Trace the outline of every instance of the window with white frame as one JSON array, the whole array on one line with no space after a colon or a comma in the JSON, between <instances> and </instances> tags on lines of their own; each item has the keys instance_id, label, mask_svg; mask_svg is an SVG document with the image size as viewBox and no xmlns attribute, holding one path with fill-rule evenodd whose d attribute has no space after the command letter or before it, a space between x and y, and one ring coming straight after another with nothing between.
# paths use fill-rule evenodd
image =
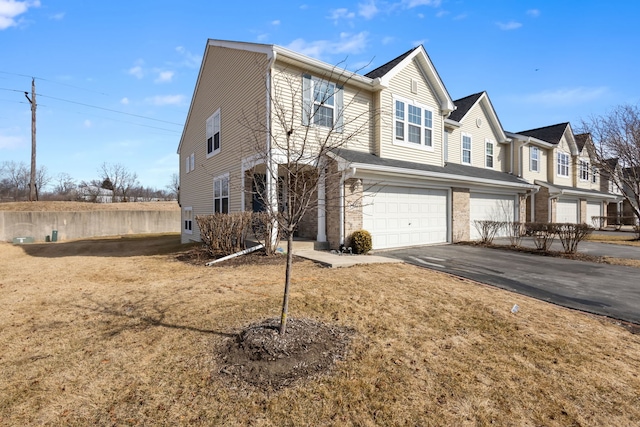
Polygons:
<instances>
[{"instance_id":1,"label":"window with white frame","mask_svg":"<svg viewBox=\"0 0 640 427\"><path fill-rule=\"evenodd\" d=\"M493 168L494 166L494 145L493 141L489 140L485 140L485 166L488 168Z\"/></svg>"},{"instance_id":2,"label":"window with white frame","mask_svg":"<svg viewBox=\"0 0 640 427\"><path fill-rule=\"evenodd\" d=\"M342 115L343 93L343 88L336 84L331 82L307 75L303 75L303 124L308 125L315 125L331 129L337 132L342 132L342 128L343 120Z\"/></svg>"},{"instance_id":3,"label":"window with white frame","mask_svg":"<svg viewBox=\"0 0 640 427\"><path fill-rule=\"evenodd\" d=\"M596 183L597 181L597 175L598 169L594 166L592 166L591 175L591 179L592 183Z\"/></svg>"},{"instance_id":4,"label":"window with white frame","mask_svg":"<svg viewBox=\"0 0 640 427\"><path fill-rule=\"evenodd\" d=\"M589 179L589 175L590 169L588 161L580 160L579 165L579 174L580 180L584 181L588 181Z\"/></svg>"},{"instance_id":5,"label":"window with white frame","mask_svg":"<svg viewBox=\"0 0 640 427\"><path fill-rule=\"evenodd\" d=\"M206 122L206 152L208 157L218 153L220 150L221 139L220 138L220 108L215 113L208 118Z\"/></svg>"},{"instance_id":6,"label":"window with white frame","mask_svg":"<svg viewBox=\"0 0 640 427\"><path fill-rule=\"evenodd\" d=\"M214 179L214 213L229 213L229 175L224 175Z\"/></svg>"},{"instance_id":7,"label":"window with white frame","mask_svg":"<svg viewBox=\"0 0 640 427\"><path fill-rule=\"evenodd\" d=\"M472 139L471 135L462 133L462 163L471 164L471 151Z\"/></svg>"},{"instance_id":8,"label":"window with white frame","mask_svg":"<svg viewBox=\"0 0 640 427\"><path fill-rule=\"evenodd\" d=\"M395 131L395 140L409 143L413 145L428 148L433 148L433 112L426 107L403 100L396 99L394 103L395 114L394 112L395 123L394 127Z\"/></svg>"},{"instance_id":9,"label":"window with white frame","mask_svg":"<svg viewBox=\"0 0 640 427\"><path fill-rule=\"evenodd\" d=\"M569 156L568 154L559 152L557 156L557 175L563 177L568 177L569 175Z\"/></svg>"},{"instance_id":10,"label":"window with white frame","mask_svg":"<svg viewBox=\"0 0 640 427\"><path fill-rule=\"evenodd\" d=\"M540 156L540 150L538 147L530 146L530 171L537 172L539 172Z\"/></svg>"},{"instance_id":11,"label":"window with white frame","mask_svg":"<svg viewBox=\"0 0 640 427\"><path fill-rule=\"evenodd\" d=\"M183 208L183 231L187 234L192 234L193 213L192 208L193 207L187 207Z\"/></svg>"},{"instance_id":12,"label":"window with white frame","mask_svg":"<svg viewBox=\"0 0 640 427\"><path fill-rule=\"evenodd\" d=\"M185 158L185 173L189 173L189 172L194 170L195 168L195 154L193 153Z\"/></svg>"}]
</instances>

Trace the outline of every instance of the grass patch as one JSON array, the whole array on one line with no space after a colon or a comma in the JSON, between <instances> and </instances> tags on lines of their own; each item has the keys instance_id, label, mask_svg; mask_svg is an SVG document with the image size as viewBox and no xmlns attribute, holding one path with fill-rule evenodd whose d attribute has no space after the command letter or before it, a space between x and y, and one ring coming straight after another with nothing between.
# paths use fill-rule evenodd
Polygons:
<instances>
[{"instance_id":1,"label":"grass patch","mask_svg":"<svg viewBox=\"0 0 640 427\"><path fill-rule=\"evenodd\" d=\"M418 267L393 264L357 266L345 269L325 269L307 261L295 263L290 306L292 315L353 330L348 350L331 372L272 392L228 384L216 348L248 325L280 315L284 265L238 265L207 268L176 260L175 236L157 236L151 239L106 239L55 244L14 246L0 243L0 310L1 425L438 425L633 425L640 417L640 336L603 319ZM521 307L516 315L509 311L515 303Z\"/></svg>"}]
</instances>

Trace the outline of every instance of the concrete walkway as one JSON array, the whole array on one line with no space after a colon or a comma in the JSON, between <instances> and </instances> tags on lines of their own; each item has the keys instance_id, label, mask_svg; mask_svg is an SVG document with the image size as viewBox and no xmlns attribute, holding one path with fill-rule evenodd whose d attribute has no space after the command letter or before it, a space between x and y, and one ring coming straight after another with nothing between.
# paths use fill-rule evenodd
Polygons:
<instances>
[{"instance_id":1,"label":"concrete walkway","mask_svg":"<svg viewBox=\"0 0 640 427\"><path fill-rule=\"evenodd\" d=\"M348 267L361 264L390 263L402 263L403 261L399 259L390 257L371 255L340 255L326 251L320 251L308 249L303 250L294 250L292 254L319 263L331 268Z\"/></svg>"}]
</instances>

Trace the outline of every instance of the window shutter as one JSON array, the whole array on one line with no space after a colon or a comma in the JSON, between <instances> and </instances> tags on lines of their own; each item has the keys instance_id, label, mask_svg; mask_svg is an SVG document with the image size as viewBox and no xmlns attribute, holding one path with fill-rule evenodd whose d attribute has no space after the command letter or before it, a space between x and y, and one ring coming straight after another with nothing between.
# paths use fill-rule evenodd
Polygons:
<instances>
[{"instance_id":1,"label":"window shutter","mask_svg":"<svg viewBox=\"0 0 640 427\"><path fill-rule=\"evenodd\" d=\"M303 74L303 89L302 122L303 125L310 125L311 114L313 106L312 101L312 96L311 92L312 88L311 80L311 76L307 74Z\"/></svg>"},{"instance_id":2,"label":"window shutter","mask_svg":"<svg viewBox=\"0 0 640 427\"><path fill-rule=\"evenodd\" d=\"M335 128L336 132L343 133L344 116L343 99L343 94L344 90L342 86L336 86L336 92L334 96L335 106L335 115L336 113L335 122Z\"/></svg>"}]
</instances>

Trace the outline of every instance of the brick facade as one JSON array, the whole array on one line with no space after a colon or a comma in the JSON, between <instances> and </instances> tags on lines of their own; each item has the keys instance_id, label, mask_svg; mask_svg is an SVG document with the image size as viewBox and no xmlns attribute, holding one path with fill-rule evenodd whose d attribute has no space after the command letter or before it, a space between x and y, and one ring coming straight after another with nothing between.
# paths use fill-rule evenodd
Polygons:
<instances>
[{"instance_id":1,"label":"brick facade","mask_svg":"<svg viewBox=\"0 0 640 427\"><path fill-rule=\"evenodd\" d=\"M545 187L541 186L539 191L534 196L535 203L534 222L549 222L549 190ZM555 209L553 209L554 214L551 222L555 222ZM552 200L553 207L555 207L556 199Z\"/></svg>"},{"instance_id":2,"label":"brick facade","mask_svg":"<svg viewBox=\"0 0 640 427\"><path fill-rule=\"evenodd\" d=\"M451 224L452 228L452 241L455 242L466 241L470 239L470 190L467 188L452 188L452 207L451 212L452 220Z\"/></svg>"}]
</instances>

